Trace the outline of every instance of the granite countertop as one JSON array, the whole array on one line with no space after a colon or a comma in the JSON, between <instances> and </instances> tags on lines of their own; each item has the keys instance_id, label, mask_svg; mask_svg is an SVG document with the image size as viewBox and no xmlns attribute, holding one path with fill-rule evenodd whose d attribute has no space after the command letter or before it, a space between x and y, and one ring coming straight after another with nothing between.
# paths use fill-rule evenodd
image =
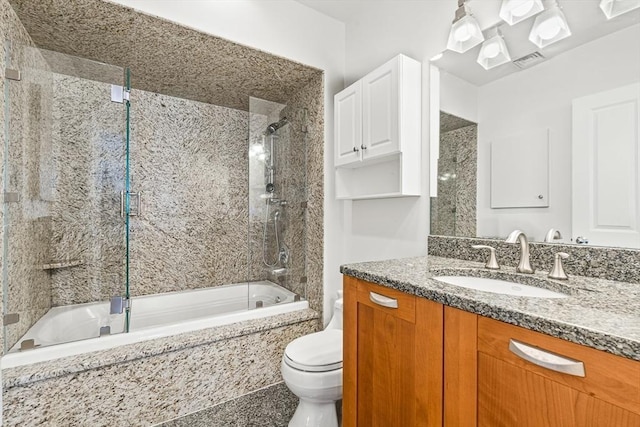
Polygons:
<instances>
[{"instance_id":1,"label":"granite countertop","mask_svg":"<svg viewBox=\"0 0 640 427\"><path fill-rule=\"evenodd\" d=\"M532 274L515 273L515 268L503 266L499 271L487 270L482 263L455 259L428 256L421 257L341 265L341 273L438 302L450 306L621 356L640 361L640 285L623 282L574 276L565 281L548 279L545 271ZM435 280L434 276L455 274L513 280L523 284L540 285L549 289L569 294L568 298L555 299L512 296L472 290L448 284Z\"/></svg>"}]
</instances>

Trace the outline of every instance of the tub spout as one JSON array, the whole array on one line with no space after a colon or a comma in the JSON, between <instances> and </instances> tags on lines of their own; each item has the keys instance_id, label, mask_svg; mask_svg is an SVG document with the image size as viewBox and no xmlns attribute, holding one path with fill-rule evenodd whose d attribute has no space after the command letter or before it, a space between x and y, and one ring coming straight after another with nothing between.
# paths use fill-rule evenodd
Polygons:
<instances>
[{"instance_id":1,"label":"tub spout","mask_svg":"<svg viewBox=\"0 0 640 427\"><path fill-rule=\"evenodd\" d=\"M529 244L526 235L520 230L514 230L508 237L505 242L513 244L520 242L520 258L518 266L516 269L517 272L530 274L534 272L534 271L531 267L529 259L530 254L529 249Z\"/></svg>"}]
</instances>

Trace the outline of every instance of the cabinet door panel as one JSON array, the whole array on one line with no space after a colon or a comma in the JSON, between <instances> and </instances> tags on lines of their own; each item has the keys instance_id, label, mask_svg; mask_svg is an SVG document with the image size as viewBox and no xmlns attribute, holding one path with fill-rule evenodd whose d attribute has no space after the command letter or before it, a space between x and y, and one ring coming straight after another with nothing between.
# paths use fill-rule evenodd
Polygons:
<instances>
[{"instance_id":1,"label":"cabinet door panel","mask_svg":"<svg viewBox=\"0 0 640 427\"><path fill-rule=\"evenodd\" d=\"M343 426L348 427L431 427L442 426L442 332L443 310L442 305L420 298L345 276L344 282L345 300L344 315L345 319ZM398 297L398 310L371 303L370 291L391 298Z\"/></svg>"},{"instance_id":2,"label":"cabinet door panel","mask_svg":"<svg viewBox=\"0 0 640 427\"><path fill-rule=\"evenodd\" d=\"M478 427L595 427L600 426L637 427L640 423L640 415L634 413L613 405L527 370L510 364L488 355L479 352L478 361Z\"/></svg>"},{"instance_id":3,"label":"cabinet door panel","mask_svg":"<svg viewBox=\"0 0 640 427\"><path fill-rule=\"evenodd\" d=\"M640 363L632 360L610 354L563 340L491 319L479 317L478 324L478 350L512 364L534 372L549 379L606 401L617 402L617 404L634 412L640 413ZM509 350L509 339L514 339L523 343L535 346L545 351L549 352L584 363L585 377L579 377L557 372L531 363L517 356Z\"/></svg>"},{"instance_id":4,"label":"cabinet door panel","mask_svg":"<svg viewBox=\"0 0 640 427\"><path fill-rule=\"evenodd\" d=\"M335 95L334 99L335 153L335 166L344 165L359 162L361 158L361 152L360 147L362 143L362 111L361 82L357 82Z\"/></svg>"},{"instance_id":5,"label":"cabinet door panel","mask_svg":"<svg viewBox=\"0 0 640 427\"><path fill-rule=\"evenodd\" d=\"M400 148L399 143L399 129L398 125L399 117L399 85L399 66L398 61L391 61L368 75L362 80L363 102L363 159L372 158L398 152Z\"/></svg>"},{"instance_id":6,"label":"cabinet door panel","mask_svg":"<svg viewBox=\"0 0 640 427\"><path fill-rule=\"evenodd\" d=\"M359 336L358 349L358 426L386 427L391 426L415 426L415 400L407 396L409 391L415 389L415 367L409 362L415 359L415 329L413 324L366 305L360 305L358 312Z\"/></svg>"}]
</instances>

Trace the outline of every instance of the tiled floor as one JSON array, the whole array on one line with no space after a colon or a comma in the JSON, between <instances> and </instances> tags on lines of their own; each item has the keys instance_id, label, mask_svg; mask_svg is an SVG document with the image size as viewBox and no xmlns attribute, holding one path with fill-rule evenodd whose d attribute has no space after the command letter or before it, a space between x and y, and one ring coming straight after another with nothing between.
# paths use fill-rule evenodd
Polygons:
<instances>
[{"instance_id":1,"label":"tiled floor","mask_svg":"<svg viewBox=\"0 0 640 427\"><path fill-rule=\"evenodd\" d=\"M234 400L222 403L213 407L160 424L154 427L287 427L298 403L297 397L291 393L284 383L280 383L240 397ZM341 419L341 401L337 404L338 418Z\"/></svg>"},{"instance_id":2,"label":"tiled floor","mask_svg":"<svg viewBox=\"0 0 640 427\"><path fill-rule=\"evenodd\" d=\"M208 409L191 414L162 424L156 427L286 427L295 410L298 398L289 391L284 383L280 383L243 396L237 399L220 404Z\"/></svg>"}]
</instances>

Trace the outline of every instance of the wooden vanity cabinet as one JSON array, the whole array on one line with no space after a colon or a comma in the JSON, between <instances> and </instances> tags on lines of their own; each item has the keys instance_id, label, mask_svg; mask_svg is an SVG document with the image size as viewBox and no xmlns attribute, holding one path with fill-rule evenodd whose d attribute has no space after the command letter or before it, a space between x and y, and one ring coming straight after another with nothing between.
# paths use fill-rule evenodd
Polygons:
<instances>
[{"instance_id":1,"label":"wooden vanity cabinet","mask_svg":"<svg viewBox=\"0 0 640 427\"><path fill-rule=\"evenodd\" d=\"M442 357L443 305L344 275L344 368L343 427L421 427L442 425Z\"/></svg>"},{"instance_id":2,"label":"wooden vanity cabinet","mask_svg":"<svg viewBox=\"0 0 640 427\"><path fill-rule=\"evenodd\" d=\"M452 308L445 306L444 426L512 427L586 427L590 426L623 427L640 426L640 363L635 361ZM584 376L555 371L567 366L584 369ZM538 366L539 360L551 365Z\"/></svg>"},{"instance_id":3,"label":"wooden vanity cabinet","mask_svg":"<svg viewBox=\"0 0 640 427\"><path fill-rule=\"evenodd\" d=\"M344 376L343 427L412 427L435 426L458 427L640 427L640 362L625 358L450 307L344 275Z\"/></svg>"}]
</instances>

